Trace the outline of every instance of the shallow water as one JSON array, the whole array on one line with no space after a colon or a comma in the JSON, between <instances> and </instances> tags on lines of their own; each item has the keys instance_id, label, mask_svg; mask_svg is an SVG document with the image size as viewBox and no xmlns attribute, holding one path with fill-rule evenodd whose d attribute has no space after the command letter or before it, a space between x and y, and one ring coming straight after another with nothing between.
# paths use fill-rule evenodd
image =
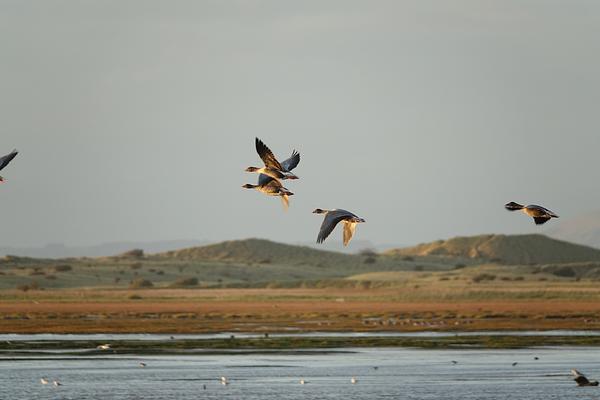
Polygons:
<instances>
[{"instance_id":1,"label":"shallow water","mask_svg":"<svg viewBox=\"0 0 600 400\"><path fill-rule=\"evenodd\" d=\"M317 332L295 333L273 333L268 335L272 337L446 337L458 335L463 336L490 336L494 335L513 336L600 336L600 331L570 330L545 330L543 331L436 331L402 332L383 331L379 332ZM177 334L173 335L165 334L0 334L0 341L23 341L56 340L64 341L75 340L97 340L101 341L120 340L149 340L154 341L176 339L225 339L233 335L239 338L254 338L263 337L263 333L255 333L223 332L210 334Z\"/></svg>"},{"instance_id":2,"label":"shallow water","mask_svg":"<svg viewBox=\"0 0 600 400\"><path fill-rule=\"evenodd\" d=\"M0 359L0 399L257 399L373 399L377 398L414 399L600 399L600 387L577 387L568 375L571 368L576 368L592 377L600 378L600 349L573 347L510 350L429 350L394 348L344 349L334 353L294 355L272 354L136 357L127 356L79 357L34 359L21 357L17 360ZM64 386L41 385L40 377L60 380ZM220 376L226 376L230 382L226 387L220 383ZM352 385L349 380L355 375L359 383ZM141 361L148 363L146 368L138 367ZM299 385L301 377L309 383Z\"/></svg>"}]
</instances>

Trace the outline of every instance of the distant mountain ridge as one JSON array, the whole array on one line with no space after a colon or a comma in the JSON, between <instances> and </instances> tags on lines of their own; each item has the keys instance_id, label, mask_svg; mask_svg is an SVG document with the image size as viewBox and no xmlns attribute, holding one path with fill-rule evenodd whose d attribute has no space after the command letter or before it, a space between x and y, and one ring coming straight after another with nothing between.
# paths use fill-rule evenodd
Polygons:
<instances>
[{"instance_id":1,"label":"distant mountain ridge","mask_svg":"<svg viewBox=\"0 0 600 400\"><path fill-rule=\"evenodd\" d=\"M546 234L551 237L562 240L594 247L600 249L600 210L594 212L588 213L569 219L562 219L553 225L553 227L547 230Z\"/></svg>"},{"instance_id":2,"label":"distant mountain ridge","mask_svg":"<svg viewBox=\"0 0 600 400\"><path fill-rule=\"evenodd\" d=\"M459 237L422 244L413 247L391 250L385 253L389 255L416 256L462 257L472 259L479 259L500 262L507 264L540 264L586 262L591 261L600 261L600 250L593 248L550 238L541 234L518 235L498 235L490 234L467 237Z\"/></svg>"},{"instance_id":3,"label":"distant mountain ridge","mask_svg":"<svg viewBox=\"0 0 600 400\"><path fill-rule=\"evenodd\" d=\"M171 250L203 245L207 243L206 241L196 240L166 240L160 241L141 242L135 241L112 242L88 246L67 246L63 244L51 244L41 247L12 247L6 246L0 247L0 256L10 255L14 255L22 257L45 258L52 258L57 259L75 257L97 257L112 256L118 254L123 253L132 249L142 249L146 253L157 253Z\"/></svg>"}]
</instances>

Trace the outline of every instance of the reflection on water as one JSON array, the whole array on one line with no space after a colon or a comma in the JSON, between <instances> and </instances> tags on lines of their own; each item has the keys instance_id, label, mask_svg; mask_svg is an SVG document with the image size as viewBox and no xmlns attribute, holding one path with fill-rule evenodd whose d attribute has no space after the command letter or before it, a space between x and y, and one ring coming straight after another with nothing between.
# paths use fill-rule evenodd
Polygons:
<instances>
[{"instance_id":1,"label":"reflection on water","mask_svg":"<svg viewBox=\"0 0 600 400\"><path fill-rule=\"evenodd\" d=\"M72 357L40 360L24 358L17 360L0 359L0 399L286 399L367 399L384 398L397 399L600 399L600 389L596 387L577 388L568 375L570 368L577 368L592 378L600 378L600 350L593 348L568 348L562 347L512 350L430 350L391 348L359 349L343 349L350 352L322 354L288 355L272 354L138 357L111 355L102 358ZM39 380L43 377L60 380L64 386L42 385ZM227 377L230 385L221 385L220 376ZM353 375L359 380L355 385L350 382ZM144 368L138 366L141 361L148 365ZM304 379L307 383L300 386L299 379Z\"/></svg>"}]
</instances>

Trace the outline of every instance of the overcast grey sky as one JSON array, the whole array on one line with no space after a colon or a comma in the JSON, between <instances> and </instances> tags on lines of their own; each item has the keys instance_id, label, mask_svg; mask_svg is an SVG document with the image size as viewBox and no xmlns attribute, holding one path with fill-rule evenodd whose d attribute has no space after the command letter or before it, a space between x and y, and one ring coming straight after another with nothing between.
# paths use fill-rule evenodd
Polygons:
<instances>
[{"instance_id":1,"label":"overcast grey sky","mask_svg":"<svg viewBox=\"0 0 600 400\"><path fill-rule=\"evenodd\" d=\"M119 240L152 240L191 238L214 240L255 237L291 242L315 240L321 217L309 213L316 207L350 209L367 220L355 237L377 243L413 243L467 234L531 232L537 230L529 218L505 212L502 205L510 200L546 205L564 218L600 208L600 120L600 1L302 1L1 1L0 6L0 153L17 148L22 152L2 173L8 183L0 185L1 245L27 246L56 242L78 245ZM261 138L283 159L295 148L302 153L298 181L287 181L294 195L289 212L283 213L280 201L240 187L257 179L243 169L260 163L253 144L255 135Z\"/></svg>"}]
</instances>

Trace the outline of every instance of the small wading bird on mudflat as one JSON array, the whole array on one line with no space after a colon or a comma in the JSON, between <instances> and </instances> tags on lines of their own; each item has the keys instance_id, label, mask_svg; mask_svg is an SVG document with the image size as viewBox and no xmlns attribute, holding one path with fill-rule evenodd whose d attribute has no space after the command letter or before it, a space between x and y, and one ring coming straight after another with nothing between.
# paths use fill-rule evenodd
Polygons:
<instances>
[{"instance_id":1,"label":"small wading bird on mudflat","mask_svg":"<svg viewBox=\"0 0 600 400\"><path fill-rule=\"evenodd\" d=\"M347 246L351 239L355 231L357 224L366 222L365 220L350 212L342 209L326 210L318 208L312 212L316 214L325 214L325 217L321 226L317 239L317 243L323 243L326 238L330 235L338 223L342 222L344 223L343 234L343 242L344 246Z\"/></svg>"},{"instance_id":2,"label":"small wading bird on mudflat","mask_svg":"<svg viewBox=\"0 0 600 400\"><path fill-rule=\"evenodd\" d=\"M589 381L585 375L581 374L578 370L572 368L571 373L573 376L574 381L576 382L578 386L598 386L600 382L596 381Z\"/></svg>"},{"instance_id":3,"label":"small wading bird on mudflat","mask_svg":"<svg viewBox=\"0 0 600 400\"><path fill-rule=\"evenodd\" d=\"M288 159L280 163L269 148L258 138L255 138L255 142L256 150L265 165L265 166L261 168L252 166L247 168L245 172L254 172L266 175L275 179L299 179L296 175L290 172L293 169L297 166L300 160L300 154L294 150Z\"/></svg>"},{"instance_id":4,"label":"small wading bird on mudflat","mask_svg":"<svg viewBox=\"0 0 600 400\"><path fill-rule=\"evenodd\" d=\"M0 157L0 170L4 169L16 156L18 153L18 151L14 149L11 153L4 156ZM4 178L0 175L0 183L4 182Z\"/></svg>"},{"instance_id":5,"label":"small wading bird on mudflat","mask_svg":"<svg viewBox=\"0 0 600 400\"><path fill-rule=\"evenodd\" d=\"M505 205L506 209L510 211L515 211L522 210L524 213L533 218L536 225L540 225L545 223L552 218L560 218L555 213L541 206L535 205L530 205L524 206L515 202L510 202Z\"/></svg>"}]
</instances>

